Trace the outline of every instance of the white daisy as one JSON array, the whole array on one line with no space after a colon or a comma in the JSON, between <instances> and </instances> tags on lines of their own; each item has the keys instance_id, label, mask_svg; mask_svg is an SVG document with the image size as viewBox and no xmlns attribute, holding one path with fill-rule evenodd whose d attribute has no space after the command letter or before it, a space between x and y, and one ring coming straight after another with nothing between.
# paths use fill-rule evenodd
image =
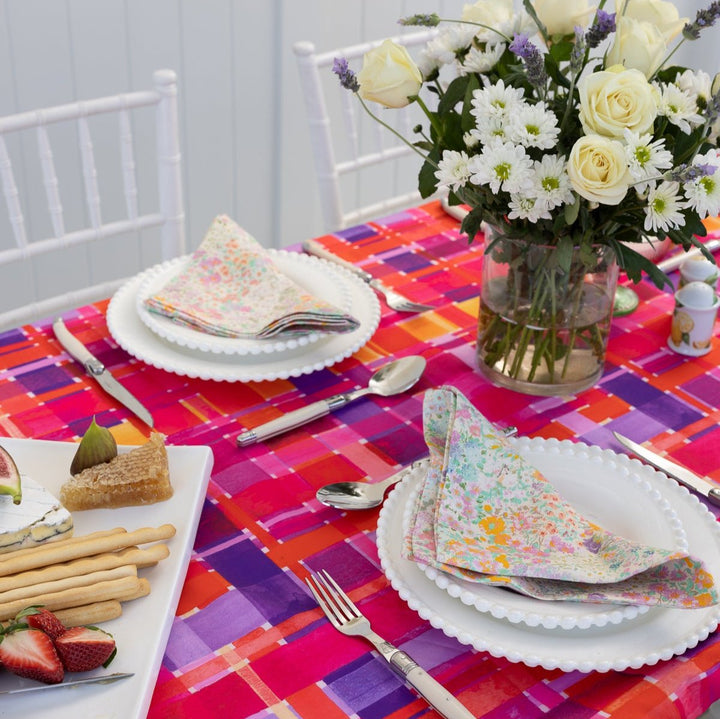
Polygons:
<instances>
[{"instance_id":1,"label":"white daisy","mask_svg":"<svg viewBox=\"0 0 720 719\"><path fill-rule=\"evenodd\" d=\"M539 219L552 219L550 213L546 204L534 197L512 194L509 203L510 212L508 214L508 219L525 219L532 223L537 223Z\"/></svg>"},{"instance_id":2,"label":"white daisy","mask_svg":"<svg viewBox=\"0 0 720 719\"><path fill-rule=\"evenodd\" d=\"M468 134L474 139L475 143L479 142L484 145L489 143L494 139L509 140L507 129L507 118L487 116L482 121L478 121L478 126L470 130Z\"/></svg>"},{"instance_id":3,"label":"white daisy","mask_svg":"<svg viewBox=\"0 0 720 719\"><path fill-rule=\"evenodd\" d=\"M522 147L496 139L487 144L479 155L473 156L470 161L471 182L478 185L489 185L492 191L496 193L501 190L514 194L522 194L531 188L533 184L533 165L531 159Z\"/></svg>"},{"instance_id":4,"label":"white daisy","mask_svg":"<svg viewBox=\"0 0 720 719\"><path fill-rule=\"evenodd\" d=\"M534 166L535 185L534 189L539 201L543 202L548 210L565 204L572 204L574 200L571 184L566 169L566 158L556 155L544 155L540 161L535 161Z\"/></svg>"},{"instance_id":5,"label":"white daisy","mask_svg":"<svg viewBox=\"0 0 720 719\"><path fill-rule=\"evenodd\" d=\"M685 219L680 211L683 205L679 195L679 183L664 181L657 186L649 189L645 210L646 216L643 229L654 232L660 231L665 232L685 225Z\"/></svg>"},{"instance_id":6,"label":"white daisy","mask_svg":"<svg viewBox=\"0 0 720 719\"><path fill-rule=\"evenodd\" d=\"M440 186L446 186L452 188L455 192L470 179L469 157L466 153L447 150L443 152L442 157L438 164L438 169L435 174Z\"/></svg>"},{"instance_id":7,"label":"white daisy","mask_svg":"<svg viewBox=\"0 0 720 719\"><path fill-rule=\"evenodd\" d=\"M506 87L502 79L495 84L477 90L473 93L471 114L475 117L479 128L489 118L505 118L511 116L520 106L525 104L522 89L510 86Z\"/></svg>"},{"instance_id":8,"label":"white daisy","mask_svg":"<svg viewBox=\"0 0 720 719\"><path fill-rule=\"evenodd\" d=\"M658 107L658 114L667 117L670 122L679 127L685 134L690 134L692 127L704 124L704 118L697 113L697 96L681 89L676 85L671 83L659 86L660 96Z\"/></svg>"},{"instance_id":9,"label":"white daisy","mask_svg":"<svg viewBox=\"0 0 720 719\"><path fill-rule=\"evenodd\" d=\"M466 148L471 149L477 146L480 141L480 139L477 134L473 129L463 134L463 142Z\"/></svg>"},{"instance_id":10,"label":"white daisy","mask_svg":"<svg viewBox=\"0 0 720 719\"><path fill-rule=\"evenodd\" d=\"M699 107L705 107L712 96L711 87L712 82L709 74L701 70L695 71L688 69L676 77L675 82L680 89L691 95L695 95L697 99Z\"/></svg>"},{"instance_id":11,"label":"white daisy","mask_svg":"<svg viewBox=\"0 0 720 719\"><path fill-rule=\"evenodd\" d=\"M555 146L560 132L555 114L548 109L544 102L539 102L534 105L523 104L514 109L509 119L508 135L511 141L517 142L526 147L536 147L542 149L549 149Z\"/></svg>"},{"instance_id":12,"label":"white daisy","mask_svg":"<svg viewBox=\"0 0 720 719\"><path fill-rule=\"evenodd\" d=\"M636 180L635 189L639 195L644 194L648 188L654 185L662 170L672 167L673 163L673 154L664 148L664 138L652 142L652 134L641 135L626 128L624 132L625 148L628 165L632 177Z\"/></svg>"},{"instance_id":13,"label":"white daisy","mask_svg":"<svg viewBox=\"0 0 720 719\"><path fill-rule=\"evenodd\" d=\"M487 73L496 65L506 48L506 44L502 43L497 43L493 45L487 44L484 50L476 47L471 47L464 59L460 69L461 73Z\"/></svg>"},{"instance_id":14,"label":"white daisy","mask_svg":"<svg viewBox=\"0 0 720 719\"><path fill-rule=\"evenodd\" d=\"M711 151L704 156L697 156L692 164L697 165L705 164L715 168L713 173L684 184L683 190L687 199L686 206L696 211L701 218L708 216L717 216L720 212L720 171L715 151Z\"/></svg>"}]
</instances>

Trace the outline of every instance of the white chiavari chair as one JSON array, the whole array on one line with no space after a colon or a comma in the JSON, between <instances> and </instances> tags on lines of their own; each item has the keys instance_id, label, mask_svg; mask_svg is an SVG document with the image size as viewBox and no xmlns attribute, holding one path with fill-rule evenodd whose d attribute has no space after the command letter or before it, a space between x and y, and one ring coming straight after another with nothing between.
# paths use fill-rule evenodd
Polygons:
<instances>
[{"instance_id":1,"label":"white chiavari chair","mask_svg":"<svg viewBox=\"0 0 720 719\"><path fill-rule=\"evenodd\" d=\"M172 70L156 70L152 89L90 99L0 117L0 175L5 201L0 221L0 309L0 329L30 323L109 296L126 278L157 262L177 256L185 251L185 229L177 103L177 78Z\"/></svg>"},{"instance_id":2,"label":"white chiavari chair","mask_svg":"<svg viewBox=\"0 0 720 719\"><path fill-rule=\"evenodd\" d=\"M417 186L421 160L414 151L365 113L353 93L341 87L332 70L334 59L338 57L346 58L351 68L359 72L362 55L383 41L378 40L317 53L314 43L305 40L292 46L297 62L309 126L310 137L325 232L334 231L417 204L421 199ZM385 109L374 103L369 103L374 113L412 142L419 139L412 129L425 119L416 103L402 109ZM412 56L433 37L436 31L424 29L392 38L396 42L405 45Z\"/></svg>"}]
</instances>

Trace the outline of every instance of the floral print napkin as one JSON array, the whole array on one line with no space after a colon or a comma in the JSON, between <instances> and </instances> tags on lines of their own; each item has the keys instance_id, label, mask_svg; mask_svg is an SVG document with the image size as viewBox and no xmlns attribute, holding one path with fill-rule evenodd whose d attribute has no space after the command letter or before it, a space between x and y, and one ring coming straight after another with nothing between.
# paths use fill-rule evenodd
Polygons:
<instances>
[{"instance_id":1,"label":"floral print napkin","mask_svg":"<svg viewBox=\"0 0 720 719\"><path fill-rule=\"evenodd\" d=\"M713 579L700 562L683 552L648 547L612 534L584 518L557 493L549 481L515 452L510 444L455 388L443 387L426 393L424 408L424 431L430 454L428 473L417 495L403 549L404 557L470 581L503 586L539 599L638 604L696 608L717 604L718 596Z\"/></svg>"},{"instance_id":2,"label":"floral print napkin","mask_svg":"<svg viewBox=\"0 0 720 719\"><path fill-rule=\"evenodd\" d=\"M341 333L353 331L360 325L354 317L309 293L277 269L271 257L257 241L225 214L216 217L199 247L181 272L145 301L147 308L185 326L216 336L255 339L273 338L303 334L314 331Z\"/></svg>"}]
</instances>

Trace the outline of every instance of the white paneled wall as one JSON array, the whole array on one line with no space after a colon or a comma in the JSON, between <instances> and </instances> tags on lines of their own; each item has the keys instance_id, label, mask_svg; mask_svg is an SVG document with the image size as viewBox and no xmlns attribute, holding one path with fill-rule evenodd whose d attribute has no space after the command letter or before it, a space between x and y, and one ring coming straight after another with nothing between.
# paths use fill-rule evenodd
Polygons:
<instances>
[{"instance_id":1,"label":"white paneled wall","mask_svg":"<svg viewBox=\"0 0 720 719\"><path fill-rule=\"evenodd\" d=\"M195 247L215 214L228 213L267 246L283 247L319 233L322 229L309 141L292 46L297 40L312 40L320 50L398 33L397 18L415 12L439 11L443 16L458 16L463 0L0 0L0 115L88 97L150 87L152 71L165 66L178 72L181 134L189 247ZM686 46L677 58L715 74L720 64L719 44L714 41L720 29L715 29L699 42ZM690 16L705 3L700 0L676 0L681 12ZM74 153L70 135L61 152ZM32 169L24 175L32 183Z\"/></svg>"}]
</instances>

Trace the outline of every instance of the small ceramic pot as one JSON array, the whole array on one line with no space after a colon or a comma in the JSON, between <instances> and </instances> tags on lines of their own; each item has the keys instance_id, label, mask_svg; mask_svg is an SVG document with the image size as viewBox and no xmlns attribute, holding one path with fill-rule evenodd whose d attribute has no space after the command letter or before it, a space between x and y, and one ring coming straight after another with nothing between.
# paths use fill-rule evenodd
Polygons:
<instances>
[{"instance_id":1,"label":"small ceramic pot","mask_svg":"<svg viewBox=\"0 0 720 719\"><path fill-rule=\"evenodd\" d=\"M706 283L715 291L717 287L719 272L719 267L703 256L699 256L687 260L681 265L679 270L680 274L678 285L678 290L692 282L697 281Z\"/></svg>"},{"instance_id":2,"label":"small ceramic pot","mask_svg":"<svg viewBox=\"0 0 720 719\"><path fill-rule=\"evenodd\" d=\"M692 356L700 356L710 352L714 327L720 300L711 287L703 282L694 281L687 284L675 293L675 304L670 335L668 339L668 346L673 350L681 354Z\"/></svg>"}]
</instances>

